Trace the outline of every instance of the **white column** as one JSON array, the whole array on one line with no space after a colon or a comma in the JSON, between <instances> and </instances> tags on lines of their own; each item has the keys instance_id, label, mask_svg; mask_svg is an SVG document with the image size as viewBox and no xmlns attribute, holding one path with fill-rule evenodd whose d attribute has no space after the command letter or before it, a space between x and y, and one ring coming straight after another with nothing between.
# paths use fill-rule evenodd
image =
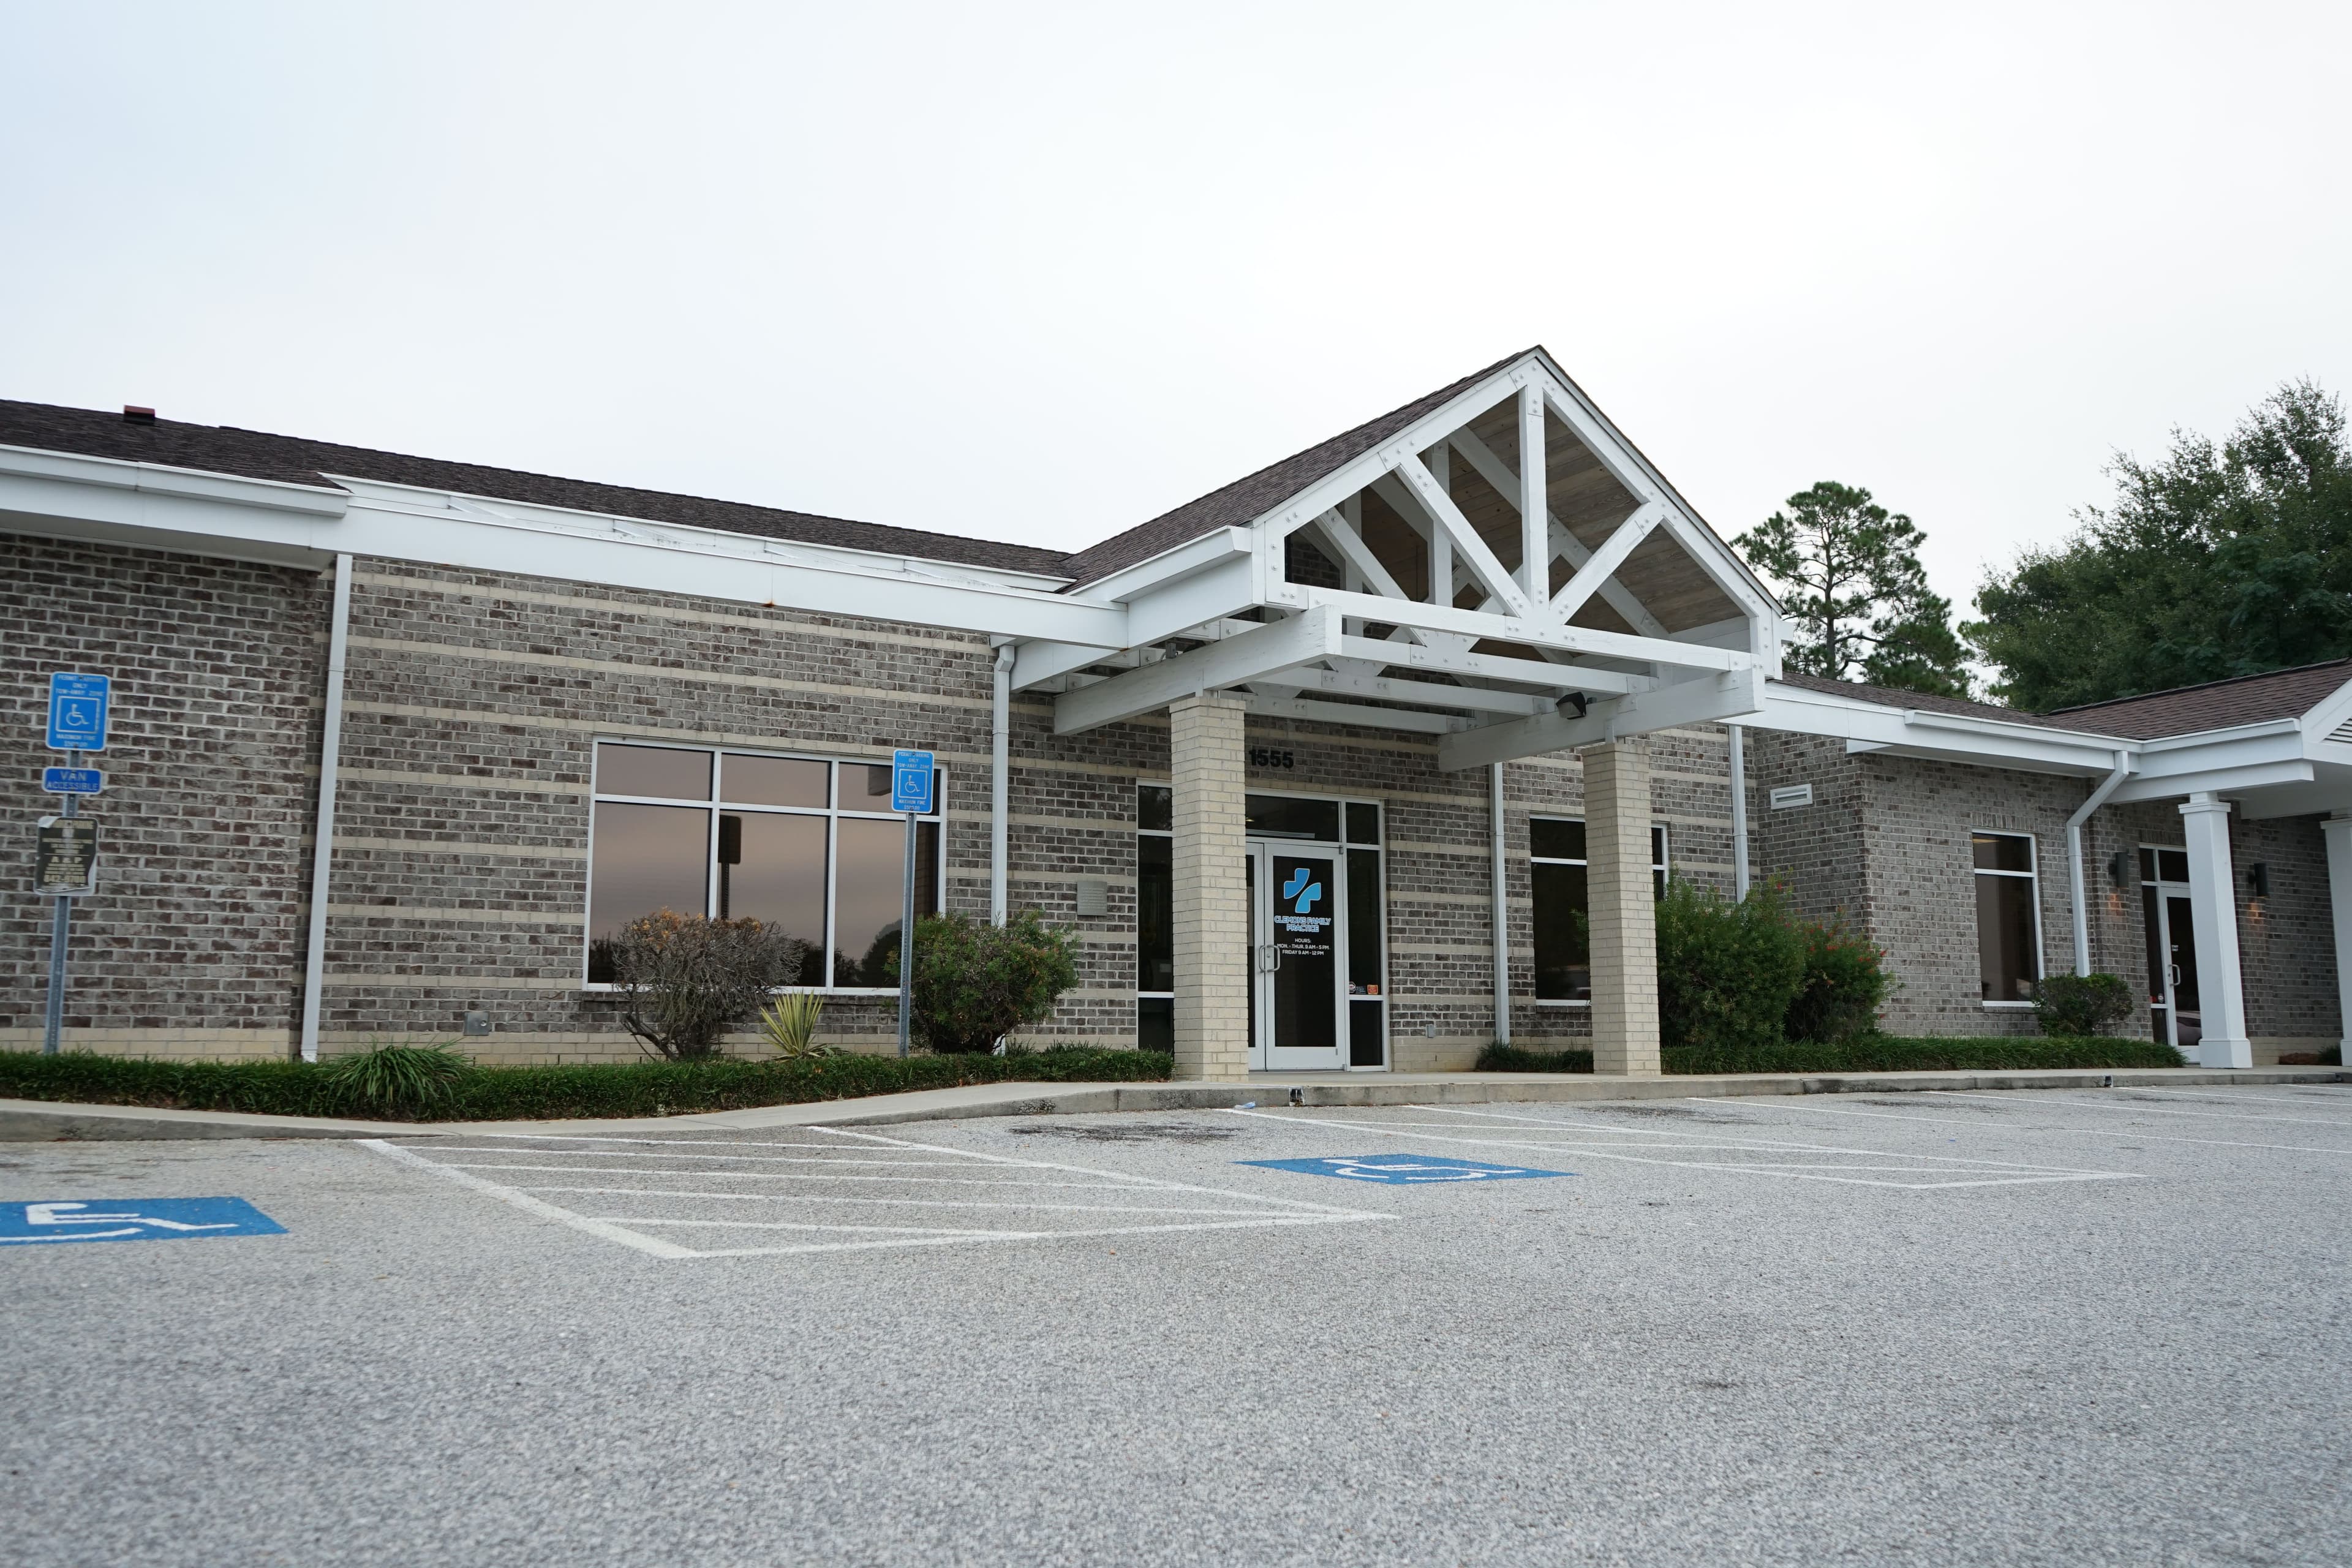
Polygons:
<instances>
[{"instance_id":1,"label":"white column","mask_svg":"<svg viewBox=\"0 0 2352 1568\"><path fill-rule=\"evenodd\" d=\"M1636 742L1618 742L1586 748L1581 753L1586 821L1593 1044L1596 1073L1657 1076L1661 1069L1655 942L1655 901L1653 888L1651 790L1646 754Z\"/></svg>"},{"instance_id":2,"label":"white column","mask_svg":"<svg viewBox=\"0 0 2352 1568\"><path fill-rule=\"evenodd\" d=\"M2335 960L2339 998L2341 1045L2352 1056L2352 816L2335 816L2322 821L2330 886L2335 944Z\"/></svg>"},{"instance_id":3,"label":"white column","mask_svg":"<svg viewBox=\"0 0 2352 1568\"><path fill-rule=\"evenodd\" d=\"M2210 792L2199 792L2179 807L2186 836L2202 1029L2199 1058L2201 1067L2251 1068L2251 1045L2246 1034L2238 936L2233 865L2229 835L2229 805Z\"/></svg>"},{"instance_id":4,"label":"white column","mask_svg":"<svg viewBox=\"0 0 2352 1568\"><path fill-rule=\"evenodd\" d=\"M1180 1079L1242 1080L1248 1075L1250 915L1245 879L1246 838L1244 764L1244 700L1230 695L1203 693L1171 703L1171 847L1174 980L1174 1077Z\"/></svg>"},{"instance_id":5,"label":"white column","mask_svg":"<svg viewBox=\"0 0 2352 1568\"><path fill-rule=\"evenodd\" d=\"M1504 799L1504 763L1490 763L1490 833L1491 928L1493 935L1493 982L1495 996L1495 1039L1505 1046L1511 1042L1510 962Z\"/></svg>"},{"instance_id":6,"label":"white column","mask_svg":"<svg viewBox=\"0 0 2352 1568\"><path fill-rule=\"evenodd\" d=\"M1736 724L1727 726L1730 814L1734 866L1734 896L1743 901L1749 892L1751 881L1743 728Z\"/></svg>"}]
</instances>

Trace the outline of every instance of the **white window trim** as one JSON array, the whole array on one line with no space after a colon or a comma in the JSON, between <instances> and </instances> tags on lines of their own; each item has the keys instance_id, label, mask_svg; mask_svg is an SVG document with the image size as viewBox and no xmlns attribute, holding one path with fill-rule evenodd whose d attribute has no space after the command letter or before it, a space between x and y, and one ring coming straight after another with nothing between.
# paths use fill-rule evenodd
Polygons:
<instances>
[{"instance_id":1,"label":"white window trim","mask_svg":"<svg viewBox=\"0 0 2352 1568\"><path fill-rule=\"evenodd\" d=\"M625 987L586 979L589 946L593 941L591 900L594 884L594 806L601 803L645 805L705 810L712 818L706 847L710 860L705 889L706 910L715 908L718 894L717 816L722 810L827 819L843 817L903 821L903 813L845 809L836 804L823 807L748 805L726 801L720 795L725 772L719 759L728 754L830 763L833 801L839 802L842 767L890 766L889 760L856 755L776 750L738 745L718 745L638 735L598 734L592 737L591 820L583 867L583 942L578 973L583 995L617 995ZM595 784L604 743L702 752L712 756L712 798L702 801L599 793ZM934 812L918 817L919 822L938 824L940 836L934 903L946 907L948 817L945 808L947 766L935 764L940 782ZM826 841L824 971L831 973L838 856L835 834L829 827ZM771 994L803 993L845 997L897 997L894 988L826 985L774 987Z\"/></svg>"},{"instance_id":2,"label":"white window trim","mask_svg":"<svg viewBox=\"0 0 2352 1568\"><path fill-rule=\"evenodd\" d=\"M1538 864L1590 867L1588 860L1534 854L1532 825L1538 821L1566 822L1585 826L1586 818L1547 812L1531 812L1528 819L1530 825L1527 862L1531 867ZM1668 823L1653 819L1652 827L1660 856L1652 861L1652 871L1671 873L1671 828ZM1535 997L1532 1004L1537 1007L1576 1010L1591 1008L1591 999ZM1532 945L1533 892L1531 878L1528 904L1530 911L1530 975L1532 980Z\"/></svg>"},{"instance_id":3,"label":"white window trim","mask_svg":"<svg viewBox=\"0 0 2352 1568\"><path fill-rule=\"evenodd\" d=\"M2023 872L1979 868L1971 864L1972 877L1994 877L2027 880L2032 889L2028 903L2032 921L2033 984L2046 977L2046 969L2038 870L2038 837L2032 833L1970 826L1971 841L1977 836L2025 839L2029 851L2029 868ZM1979 998L1982 1009L2000 1011L2031 1011L2037 1005L2032 1000L1995 1000ZM1980 975L1981 980L1983 932L1979 931Z\"/></svg>"}]
</instances>

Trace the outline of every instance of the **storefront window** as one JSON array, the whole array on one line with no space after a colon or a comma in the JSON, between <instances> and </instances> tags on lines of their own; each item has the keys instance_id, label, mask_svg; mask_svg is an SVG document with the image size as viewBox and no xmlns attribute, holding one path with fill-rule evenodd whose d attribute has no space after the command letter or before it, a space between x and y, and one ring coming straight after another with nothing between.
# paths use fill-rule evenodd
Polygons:
<instances>
[{"instance_id":1,"label":"storefront window","mask_svg":"<svg viewBox=\"0 0 2352 1568\"><path fill-rule=\"evenodd\" d=\"M1533 817L1530 821L1530 874L1537 997L1540 1001L1590 1003L1591 978L1587 841L1584 823L1578 818ZM1651 831L1654 896L1663 898L1668 871L1668 846L1665 827L1654 825Z\"/></svg>"},{"instance_id":2,"label":"storefront window","mask_svg":"<svg viewBox=\"0 0 2352 1568\"><path fill-rule=\"evenodd\" d=\"M2034 839L2027 835L1979 832L1972 835L1982 1000L1990 1004L2030 1004L2041 971Z\"/></svg>"},{"instance_id":3,"label":"storefront window","mask_svg":"<svg viewBox=\"0 0 2352 1568\"><path fill-rule=\"evenodd\" d=\"M888 765L683 747L602 742L596 747L586 969L589 984L610 984L613 976L606 943L629 921L661 910L720 918L754 918L780 928L805 949L793 984L856 989L888 987L903 897L905 819L888 812ZM940 813L918 821L916 889L918 914L937 912L941 889ZM944 776L935 781L934 804L943 803Z\"/></svg>"}]
</instances>

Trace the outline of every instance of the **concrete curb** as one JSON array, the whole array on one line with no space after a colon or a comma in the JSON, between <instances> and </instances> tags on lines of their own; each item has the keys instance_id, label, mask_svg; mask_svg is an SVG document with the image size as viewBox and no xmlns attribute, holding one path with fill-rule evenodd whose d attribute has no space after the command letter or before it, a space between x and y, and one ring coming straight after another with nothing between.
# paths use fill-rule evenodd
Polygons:
<instances>
[{"instance_id":1,"label":"concrete curb","mask_svg":"<svg viewBox=\"0 0 2352 1568\"><path fill-rule=\"evenodd\" d=\"M1294 1089L1307 1106L1342 1107L1558 1102L1968 1089L2021 1090L2145 1087L2248 1087L2352 1082L2352 1072L2334 1068L2229 1069L2125 1069L1637 1078L1536 1074L1273 1075L1239 1083L1010 1083L667 1117L599 1121L416 1123L307 1118L0 1100L0 1142L260 1138L404 1138L455 1133L556 1137L818 1125L865 1126L972 1118L1223 1109L1249 1102L1284 1106Z\"/></svg>"}]
</instances>

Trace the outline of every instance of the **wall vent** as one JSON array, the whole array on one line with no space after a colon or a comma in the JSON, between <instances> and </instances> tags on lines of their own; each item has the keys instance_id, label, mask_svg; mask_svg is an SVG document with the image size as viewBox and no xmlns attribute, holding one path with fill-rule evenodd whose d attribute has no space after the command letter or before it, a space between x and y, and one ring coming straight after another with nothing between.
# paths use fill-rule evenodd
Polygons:
<instances>
[{"instance_id":1,"label":"wall vent","mask_svg":"<svg viewBox=\"0 0 2352 1568\"><path fill-rule=\"evenodd\" d=\"M1813 804L1813 789L1811 784L1776 787L1769 791L1769 807L1776 810L1808 806Z\"/></svg>"}]
</instances>

